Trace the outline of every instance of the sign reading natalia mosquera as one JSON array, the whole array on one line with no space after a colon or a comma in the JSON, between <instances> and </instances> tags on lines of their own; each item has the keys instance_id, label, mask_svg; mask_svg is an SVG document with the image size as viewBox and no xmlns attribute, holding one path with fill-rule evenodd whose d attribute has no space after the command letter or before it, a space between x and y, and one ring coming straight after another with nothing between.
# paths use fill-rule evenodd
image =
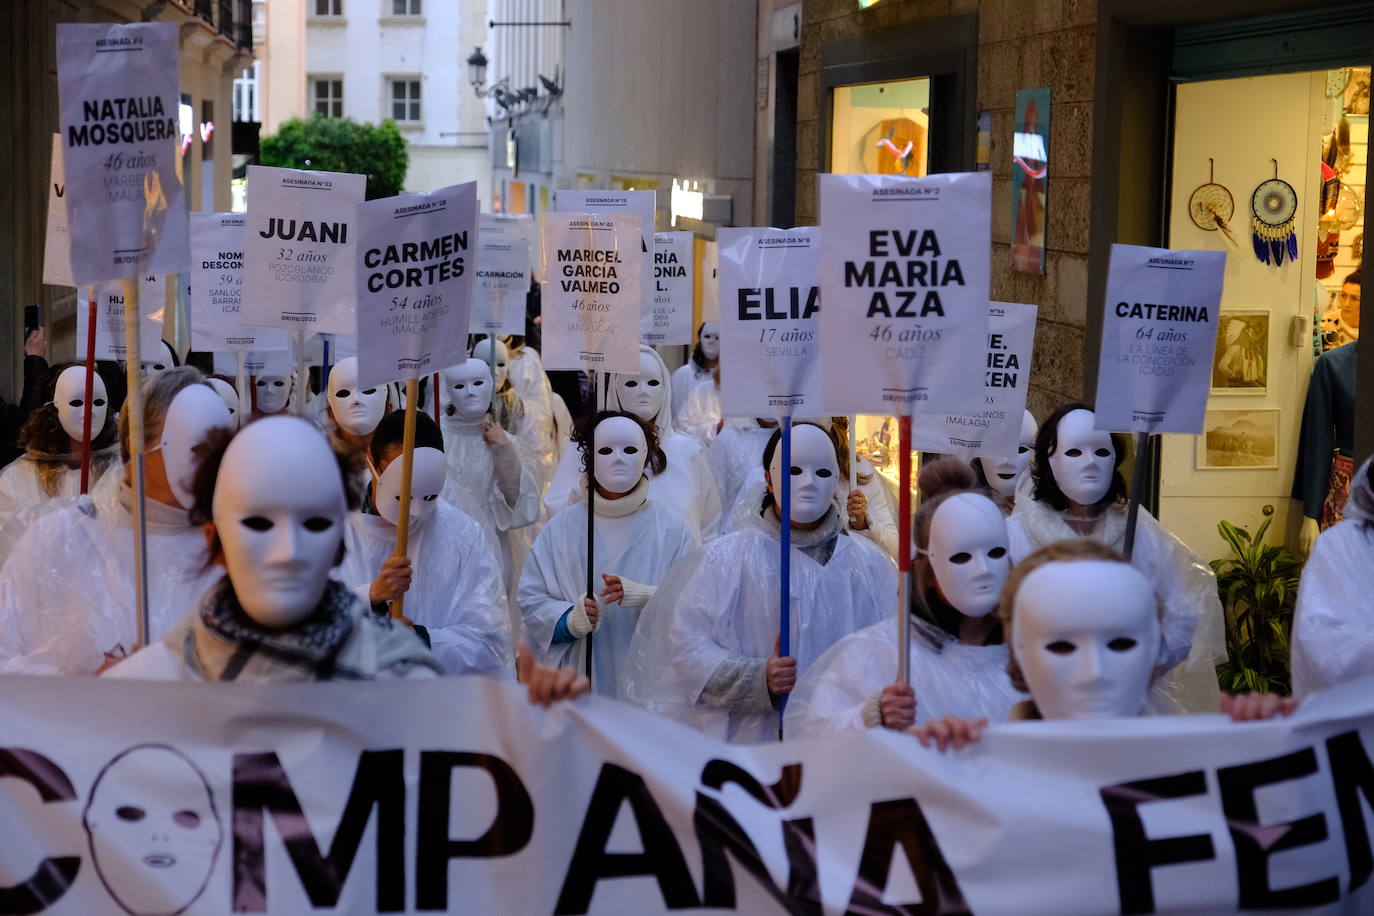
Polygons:
<instances>
[{"instance_id":1,"label":"sign reading natalia mosquera","mask_svg":"<svg viewBox=\"0 0 1374 916\"><path fill-rule=\"evenodd\" d=\"M249 166L244 254L243 318L247 324L315 333L355 334L355 272L357 207L364 199L366 180L364 175Z\"/></svg>"},{"instance_id":2,"label":"sign reading natalia mosquera","mask_svg":"<svg viewBox=\"0 0 1374 916\"><path fill-rule=\"evenodd\" d=\"M122 283L115 280L98 286L95 343L95 359L123 361L127 353L124 320L125 297ZM140 339L139 344L141 360L161 358L163 325L160 320L153 320L152 313L163 310L166 293L166 277L146 274L138 280L140 308Z\"/></svg>"},{"instance_id":3,"label":"sign reading natalia mosquera","mask_svg":"<svg viewBox=\"0 0 1374 916\"><path fill-rule=\"evenodd\" d=\"M419 377L460 362L465 357L472 283L471 254L477 231L478 210L475 181L423 194L403 194L364 203L358 207L359 236L357 274L358 384L362 387Z\"/></svg>"},{"instance_id":4,"label":"sign reading natalia mosquera","mask_svg":"<svg viewBox=\"0 0 1374 916\"><path fill-rule=\"evenodd\" d=\"M640 216L632 213L600 214L548 212L543 219L543 283L542 296L543 362L546 368L638 373L641 288L644 264Z\"/></svg>"},{"instance_id":5,"label":"sign reading natalia mosquera","mask_svg":"<svg viewBox=\"0 0 1374 916\"><path fill-rule=\"evenodd\" d=\"M820 232L814 226L791 229L757 228L725 228L718 230L721 357L720 413L728 417L818 416L825 412L822 407L823 386L818 351L821 303L816 277L816 263Z\"/></svg>"},{"instance_id":6,"label":"sign reading natalia mosquera","mask_svg":"<svg viewBox=\"0 0 1374 916\"><path fill-rule=\"evenodd\" d=\"M910 178L881 175L820 175L820 203L823 229L819 273L825 308L822 314L822 358L835 412L893 414L937 412L974 414L983 406L988 294L991 174L985 172Z\"/></svg>"},{"instance_id":7,"label":"sign reading natalia mosquera","mask_svg":"<svg viewBox=\"0 0 1374 916\"><path fill-rule=\"evenodd\" d=\"M1027 395L1037 311L1034 305L993 302L988 304L988 328L982 409L970 414L950 414L920 411L913 419L912 447L917 450L949 454L967 453L992 458L1006 458L1017 454Z\"/></svg>"},{"instance_id":8,"label":"sign reading natalia mosquera","mask_svg":"<svg viewBox=\"0 0 1374 916\"><path fill-rule=\"evenodd\" d=\"M179 34L175 23L59 24L57 30L57 58L61 120L73 282L82 286L149 273L162 275L186 271L189 265L187 212L175 162L180 94L178 80Z\"/></svg>"},{"instance_id":9,"label":"sign reading natalia mosquera","mask_svg":"<svg viewBox=\"0 0 1374 916\"><path fill-rule=\"evenodd\" d=\"M241 213L200 212L191 214L191 248L193 260L191 274L191 349L196 351L221 352L276 351L289 349L289 339L286 331L243 325L241 315L245 216Z\"/></svg>"},{"instance_id":10,"label":"sign reading natalia mosquera","mask_svg":"<svg viewBox=\"0 0 1374 916\"><path fill-rule=\"evenodd\" d=\"M1098 429L1122 432L1201 434L1211 381L1211 370L1224 277L1225 252L1162 249L1113 244L1109 269L1095 407Z\"/></svg>"},{"instance_id":11,"label":"sign reading natalia mosquera","mask_svg":"<svg viewBox=\"0 0 1374 916\"><path fill-rule=\"evenodd\" d=\"M692 343L693 255L693 233L685 231L655 233L653 237L653 286L651 308L642 314L641 341L647 345L684 345Z\"/></svg>"},{"instance_id":12,"label":"sign reading natalia mosquera","mask_svg":"<svg viewBox=\"0 0 1374 916\"><path fill-rule=\"evenodd\" d=\"M526 302L530 287L532 221L527 215L483 214L479 216L475 275L473 280L471 314L469 332L476 334L512 334L521 335L525 334Z\"/></svg>"}]
</instances>

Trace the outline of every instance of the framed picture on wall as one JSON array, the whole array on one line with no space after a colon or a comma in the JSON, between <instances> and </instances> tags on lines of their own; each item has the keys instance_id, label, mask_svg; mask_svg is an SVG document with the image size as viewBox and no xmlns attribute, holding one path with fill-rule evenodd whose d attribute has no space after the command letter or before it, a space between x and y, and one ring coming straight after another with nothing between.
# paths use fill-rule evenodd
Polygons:
<instances>
[{"instance_id":1,"label":"framed picture on wall","mask_svg":"<svg viewBox=\"0 0 1374 916\"><path fill-rule=\"evenodd\" d=\"M1196 464L1197 470L1277 469L1277 449L1280 408L1258 408L1254 409L1210 409L1206 411L1203 434L1197 438Z\"/></svg>"},{"instance_id":2,"label":"framed picture on wall","mask_svg":"<svg viewBox=\"0 0 1374 916\"><path fill-rule=\"evenodd\" d=\"M1264 394L1267 390L1269 362L1270 316L1267 310L1223 310L1218 321L1218 336L1213 358L1211 394Z\"/></svg>"}]
</instances>

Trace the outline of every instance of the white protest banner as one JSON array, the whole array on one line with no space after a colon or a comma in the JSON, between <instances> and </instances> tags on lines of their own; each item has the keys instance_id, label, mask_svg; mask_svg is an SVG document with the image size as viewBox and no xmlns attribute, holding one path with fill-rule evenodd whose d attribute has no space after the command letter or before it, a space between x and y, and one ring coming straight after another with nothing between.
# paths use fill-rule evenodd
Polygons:
<instances>
[{"instance_id":1,"label":"white protest banner","mask_svg":"<svg viewBox=\"0 0 1374 916\"><path fill-rule=\"evenodd\" d=\"M580 213L548 212L544 216L542 312L543 364L548 369L602 371L638 373L639 356L640 290L644 260L639 249L642 242L639 214L627 213L600 215Z\"/></svg>"},{"instance_id":2,"label":"white protest banner","mask_svg":"<svg viewBox=\"0 0 1374 916\"><path fill-rule=\"evenodd\" d=\"M179 33L175 22L124 24L59 24L57 30L57 59L66 193L73 279L80 287L146 273L162 275L187 271L189 262L187 211L175 161L179 127Z\"/></svg>"},{"instance_id":3,"label":"white protest banner","mask_svg":"<svg viewBox=\"0 0 1374 916\"><path fill-rule=\"evenodd\" d=\"M823 229L819 273L825 307L821 320L822 358L835 412L897 414L933 411L970 414L981 409L989 291L991 176L986 172L910 178L885 175L820 175L820 209Z\"/></svg>"},{"instance_id":4,"label":"white protest banner","mask_svg":"<svg viewBox=\"0 0 1374 916\"><path fill-rule=\"evenodd\" d=\"M1209 391L1224 277L1226 252L1164 249L1113 244L1107 284L1095 408L1098 429L1121 432L1201 434Z\"/></svg>"},{"instance_id":5,"label":"white protest banner","mask_svg":"<svg viewBox=\"0 0 1374 916\"><path fill-rule=\"evenodd\" d=\"M241 316L245 215L241 213L191 213L191 246L193 261L191 275L191 350L208 352L231 352L261 350L288 350L290 345L287 333L283 330L254 327L243 324Z\"/></svg>"},{"instance_id":6,"label":"white protest banner","mask_svg":"<svg viewBox=\"0 0 1374 916\"><path fill-rule=\"evenodd\" d=\"M720 321L720 304L718 278L719 254L718 241L705 242L701 268L701 323Z\"/></svg>"},{"instance_id":7,"label":"white protest banner","mask_svg":"<svg viewBox=\"0 0 1374 916\"><path fill-rule=\"evenodd\" d=\"M363 387L419 378L466 358L472 276L472 243L477 235L478 206L475 181L421 194L403 194L363 203L358 208L357 316L358 338L358 384Z\"/></svg>"},{"instance_id":8,"label":"white protest banner","mask_svg":"<svg viewBox=\"0 0 1374 916\"><path fill-rule=\"evenodd\" d=\"M244 254L243 322L251 325L288 328L294 331L355 334L356 209L365 196L366 179L364 175L249 166Z\"/></svg>"},{"instance_id":9,"label":"white protest banner","mask_svg":"<svg viewBox=\"0 0 1374 916\"><path fill-rule=\"evenodd\" d=\"M98 286L95 349L95 359L123 361L126 355L126 339L124 325L124 290L121 282L110 282ZM156 310L159 315L165 301L166 289L166 277L150 275L139 279L139 298L141 307L139 348L141 360L145 361L157 358L162 352L162 322L154 319L151 313Z\"/></svg>"},{"instance_id":10,"label":"white protest banner","mask_svg":"<svg viewBox=\"0 0 1374 916\"><path fill-rule=\"evenodd\" d=\"M757 228L723 228L718 230L721 370L720 400L723 417L818 416L825 412L822 406L823 385L818 351L821 305L816 269L821 234L814 226L791 229Z\"/></svg>"},{"instance_id":11,"label":"white protest banner","mask_svg":"<svg viewBox=\"0 0 1374 916\"><path fill-rule=\"evenodd\" d=\"M649 309L642 314L641 341L647 345L684 345L692 343L693 245L693 233L685 231L655 233L653 237L653 272L654 284Z\"/></svg>"},{"instance_id":12,"label":"white protest banner","mask_svg":"<svg viewBox=\"0 0 1374 916\"><path fill-rule=\"evenodd\" d=\"M71 243L65 193L66 189L61 134L54 134L51 157L48 207L46 228L42 282L51 285L76 287L71 268Z\"/></svg>"},{"instance_id":13,"label":"white protest banner","mask_svg":"<svg viewBox=\"0 0 1374 916\"><path fill-rule=\"evenodd\" d=\"M993 723L973 746L947 754L885 729L762 746L729 745L599 695L545 709L532 706L518 687L479 677L268 685L47 678L39 691L30 677L0 677L0 815L7 828L0 854L0 884L10 911L55 916L115 913L524 913L969 914L1223 913L1246 909L1358 914L1374 911L1370 840L1374 819L1374 682L1357 682L1314 698L1290 718L1239 725L1217 715L1101 721Z\"/></svg>"},{"instance_id":14,"label":"white protest banner","mask_svg":"<svg viewBox=\"0 0 1374 916\"><path fill-rule=\"evenodd\" d=\"M993 302L988 304L988 333L985 350L983 407L972 414L919 413L913 418L912 447L917 450L948 454L965 453L992 458L1016 456L1020 442L1020 433L1026 402L1038 307L1033 305Z\"/></svg>"},{"instance_id":15,"label":"white protest banner","mask_svg":"<svg viewBox=\"0 0 1374 916\"><path fill-rule=\"evenodd\" d=\"M554 210L564 212L606 214L625 213L636 214L640 217L642 265L641 270L642 287L638 291L641 316L652 311L649 293L653 266L653 239L656 223L656 192L649 190L622 191L561 189L554 191Z\"/></svg>"},{"instance_id":16,"label":"white protest banner","mask_svg":"<svg viewBox=\"0 0 1374 916\"><path fill-rule=\"evenodd\" d=\"M469 332L476 334L510 334L521 335L525 333L526 301L530 287L532 221L529 217L482 213L479 218Z\"/></svg>"}]
</instances>

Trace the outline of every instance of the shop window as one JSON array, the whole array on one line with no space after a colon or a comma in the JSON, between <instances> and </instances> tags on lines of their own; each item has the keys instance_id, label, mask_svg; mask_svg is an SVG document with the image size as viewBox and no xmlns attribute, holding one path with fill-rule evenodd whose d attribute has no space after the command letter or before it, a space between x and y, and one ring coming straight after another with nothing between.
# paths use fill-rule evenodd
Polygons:
<instances>
[{"instance_id":1,"label":"shop window","mask_svg":"<svg viewBox=\"0 0 1374 916\"><path fill-rule=\"evenodd\" d=\"M327 117L343 117L343 95L342 90L343 80L339 78L311 78L311 109L313 113Z\"/></svg>"},{"instance_id":2,"label":"shop window","mask_svg":"<svg viewBox=\"0 0 1374 916\"><path fill-rule=\"evenodd\" d=\"M390 81L391 118L398 122L419 122L421 118L421 84L419 79L396 79Z\"/></svg>"},{"instance_id":3,"label":"shop window","mask_svg":"<svg viewBox=\"0 0 1374 916\"><path fill-rule=\"evenodd\" d=\"M902 175L916 177L927 174L929 138L930 78L905 80L834 87L830 123L829 171L833 173Z\"/></svg>"}]
</instances>

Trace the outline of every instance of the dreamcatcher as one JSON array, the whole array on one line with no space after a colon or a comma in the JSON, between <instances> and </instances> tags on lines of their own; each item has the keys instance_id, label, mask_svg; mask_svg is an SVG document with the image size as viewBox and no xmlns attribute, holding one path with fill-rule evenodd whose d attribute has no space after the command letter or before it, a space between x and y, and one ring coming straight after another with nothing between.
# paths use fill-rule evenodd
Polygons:
<instances>
[{"instance_id":1,"label":"dreamcatcher","mask_svg":"<svg viewBox=\"0 0 1374 916\"><path fill-rule=\"evenodd\" d=\"M1271 159L1274 165L1274 177L1259 184L1254 191L1252 197L1253 229L1252 240L1256 256L1262 263L1282 266L1286 254L1289 260L1296 261L1298 256L1297 236L1294 230L1298 201L1296 192L1290 184L1277 177L1277 159Z\"/></svg>"},{"instance_id":2,"label":"dreamcatcher","mask_svg":"<svg viewBox=\"0 0 1374 916\"><path fill-rule=\"evenodd\" d=\"M1190 217L1197 227L1206 231L1220 231L1227 240L1238 247L1238 243L1230 230L1229 225L1234 215L1235 205L1231 192L1224 186L1214 182L1214 160L1209 158L1209 182L1196 188L1190 197L1188 204Z\"/></svg>"}]
</instances>

